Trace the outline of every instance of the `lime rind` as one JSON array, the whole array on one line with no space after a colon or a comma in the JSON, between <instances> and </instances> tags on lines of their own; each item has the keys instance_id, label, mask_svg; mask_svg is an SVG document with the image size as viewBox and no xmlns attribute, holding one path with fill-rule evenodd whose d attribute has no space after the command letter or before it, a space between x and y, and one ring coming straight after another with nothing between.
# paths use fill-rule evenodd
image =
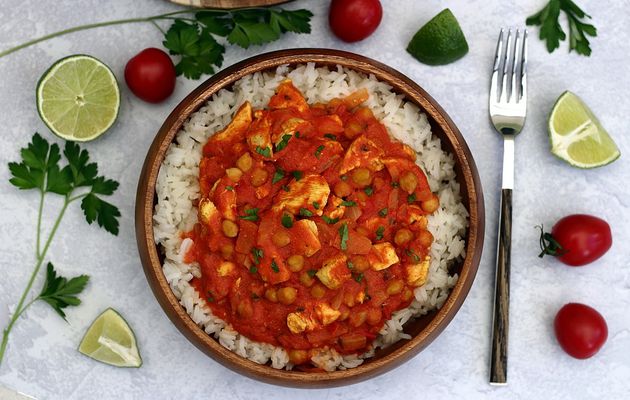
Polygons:
<instances>
[{"instance_id":1,"label":"lime rind","mask_svg":"<svg viewBox=\"0 0 630 400\"><path fill-rule=\"evenodd\" d=\"M91 56L81 54L65 57L54 63L42 76L38 82L36 92L38 113L46 126L56 135L66 140L84 142L98 138L108 130L116 121L119 113L120 103L120 92L117 80L110 68L99 60Z\"/></svg>"},{"instance_id":2,"label":"lime rind","mask_svg":"<svg viewBox=\"0 0 630 400\"><path fill-rule=\"evenodd\" d=\"M565 91L555 103L548 119L549 136L552 154L573 166L584 169L589 169L607 165L619 158L621 154L616 144L594 114L581 99L570 91Z\"/></svg>"},{"instance_id":3,"label":"lime rind","mask_svg":"<svg viewBox=\"0 0 630 400\"><path fill-rule=\"evenodd\" d=\"M126 321L118 312L111 308L108 308L95 319L86 332L78 348L79 352L93 359L106 364L118 367L137 368L142 365L142 359L139 353L135 334Z\"/></svg>"},{"instance_id":4,"label":"lime rind","mask_svg":"<svg viewBox=\"0 0 630 400\"><path fill-rule=\"evenodd\" d=\"M469 49L465 36L457 19L447 7L429 21L418 30L409 43L406 50L415 58L422 63L435 66L448 64L456 61L468 53Z\"/></svg>"}]
</instances>

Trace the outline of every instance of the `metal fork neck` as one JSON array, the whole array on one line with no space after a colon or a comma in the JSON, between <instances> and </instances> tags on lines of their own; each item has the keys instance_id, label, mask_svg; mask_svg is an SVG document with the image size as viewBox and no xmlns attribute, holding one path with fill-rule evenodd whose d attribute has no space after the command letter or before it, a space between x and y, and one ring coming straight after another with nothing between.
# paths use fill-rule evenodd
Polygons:
<instances>
[{"instance_id":1,"label":"metal fork neck","mask_svg":"<svg viewBox=\"0 0 630 400\"><path fill-rule=\"evenodd\" d=\"M503 157L502 185L502 189L514 189L514 164L515 160L514 151L514 144L515 134L510 134L508 135L503 135L504 140Z\"/></svg>"}]
</instances>

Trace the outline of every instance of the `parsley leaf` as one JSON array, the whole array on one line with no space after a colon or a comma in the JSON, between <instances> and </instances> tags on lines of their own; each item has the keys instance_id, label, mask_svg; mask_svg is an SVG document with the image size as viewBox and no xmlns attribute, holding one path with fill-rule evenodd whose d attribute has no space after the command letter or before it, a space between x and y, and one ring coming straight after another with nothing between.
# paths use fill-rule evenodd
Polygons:
<instances>
[{"instance_id":1,"label":"parsley leaf","mask_svg":"<svg viewBox=\"0 0 630 400\"><path fill-rule=\"evenodd\" d=\"M274 184L283 179L285 175L285 173L282 169L278 168L277 168L273 176L272 180L272 184Z\"/></svg>"},{"instance_id":2,"label":"parsley leaf","mask_svg":"<svg viewBox=\"0 0 630 400\"><path fill-rule=\"evenodd\" d=\"M354 201L347 201L345 200L340 203L343 206L352 207L357 205L358 204Z\"/></svg>"},{"instance_id":3,"label":"parsley leaf","mask_svg":"<svg viewBox=\"0 0 630 400\"><path fill-rule=\"evenodd\" d=\"M229 191L234 191L234 187L230 185L226 185L228 186L225 186L225 189Z\"/></svg>"},{"instance_id":4,"label":"parsley leaf","mask_svg":"<svg viewBox=\"0 0 630 400\"><path fill-rule=\"evenodd\" d=\"M313 213L309 210L306 208L300 208L299 213L300 216L309 217L313 216Z\"/></svg>"},{"instance_id":5,"label":"parsley leaf","mask_svg":"<svg viewBox=\"0 0 630 400\"><path fill-rule=\"evenodd\" d=\"M313 277L317 274L318 271L313 269L309 269L307 272L307 275L312 278Z\"/></svg>"},{"instance_id":6,"label":"parsley leaf","mask_svg":"<svg viewBox=\"0 0 630 400\"><path fill-rule=\"evenodd\" d=\"M367 186L364 190L365 193L369 196L371 196L372 195L374 191L372 187L371 186Z\"/></svg>"},{"instance_id":7,"label":"parsley leaf","mask_svg":"<svg viewBox=\"0 0 630 400\"><path fill-rule=\"evenodd\" d=\"M314 154L317 159L319 159L323 150L325 149L325 146L323 145L321 145L317 147L315 152Z\"/></svg>"},{"instance_id":8,"label":"parsley leaf","mask_svg":"<svg viewBox=\"0 0 630 400\"><path fill-rule=\"evenodd\" d=\"M314 209L318 210L320 207L320 203L316 201L315 200L312 204L314 208Z\"/></svg>"},{"instance_id":9,"label":"parsley leaf","mask_svg":"<svg viewBox=\"0 0 630 400\"><path fill-rule=\"evenodd\" d=\"M415 193L413 193L407 196L407 202L410 204L416 201L416 197Z\"/></svg>"},{"instance_id":10,"label":"parsley leaf","mask_svg":"<svg viewBox=\"0 0 630 400\"><path fill-rule=\"evenodd\" d=\"M275 259L272 259L271 264L271 268L275 273L279 273L279 268L276 262L275 263Z\"/></svg>"},{"instance_id":11,"label":"parsley leaf","mask_svg":"<svg viewBox=\"0 0 630 400\"><path fill-rule=\"evenodd\" d=\"M324 134L324 137L328 138L334 141L338 140L337 139L337 136L333 134L327 133L329 134Z\"/></svg>"},{"instance_id":12,"label":"parsley leaf","mask_svg":"<svg viewBox=\"0 0 630 400\"><path fill-rule=\"evenodd\" d=\"M46 279L43 287L37 299L42 300L49 304L62 318L67 319L63 309L69 306L77 306L81 304L81 300L76 295L80 294L84 289L90 277L86 275L82 275L68 279L57 275L52 263L48 262L47 267Z\"/></svg>"},{"instance_id":13,"label":"parsley leaf","mask_svg":"<svg viewBox=\"0 0 630 400\"><path fill-rule=\"evenodd\" d=\"M292 135L288 134L284 135L283 135L281 140L276 146L276 151L280 151L284 149L288 144L289 141L292 137Z\"/></svg>"},{"instance_id":14,"label":"parsley leaf","mask_svg":"<svg viewBox=\"0 0 630 400\"><path fill-rule=\"evenodd\" d=\"M256 152L264 157L268 158L271 157L271 151L270 147L267 147L263 148L259 146L257 146L255 150Z\"/></svg>"},{"instance_id":15,"label":"parsley leaf","mask_svg":"<svg viewBox=\"0 0 630 400\"><path fill-rule=\"evenodd\" d=\"M239 216L240 219L251 221L255 222L259 220L259 218L258 214L259 208L250 208L252 209L245 210L245 215L243 216Z\"/></svg>"},{"instance_id":16,"label":"parsley leaf","mask_svg":"<svg viewBox=\"0 0 630 400\"><path fill-rule=\"evenodd\" d=\"M299 171L293 171L292 174L296 181L297 181L301 180L303 176L303 172Z\"/></svg>"},{"instance_id":17,"label":"parsley leaf","mask_svg":"<svg viewBox=\"0 0 630 400\"><path fill-rule=\"evenodd\" d=\"M586 36L597 37L597 31L594 26L585 22L586 17L590 20L591 16L587 14L571 0L549 0L548 4L541 10L537 13L527 18L526 24L540 26L539 38L546 42L546 46L549 53L552 53L555 49L559 48L560 42L566 40L566 35L559 22L560 12L562 11L566 14L569 24L569 51L575 50L578 54L590 56L591 52L590 43Z\"/></svg>"},{"instance_id":18,"label":"parsley leaf","mask_svg":"<svg viewBox=\"0 0 630 400\"><path fill-rule=\"evenodd\" d=\"M382 240L384 235L385 228L383 226L379 226L376 232L376 240Z\"/></svg>"},{"instance_id":19,"label":"parsley leaf","mask_svg":"<svg viewBox=\"0 0 630 400\"><path fill-rule=\"evenodd\" d=\"M364 275L363 273L359 273L357 274L353 274L353 278L357 283L361 283L364 277Z\"/></svg>"},{"instance_id":20,"label":"parsley leaf","mask_svg":"<svg viewBox=\"0 0 630 400\"><path fill-rule=\"evenodd\" d=\"M103 228L107 231L115 235L117 235L119 231L119 224L118 219L121 215L117 207L105 201L91 193L84 197L81 203L81 208L83 209L86 220L90 225L95 219L99 226Z\"/></svg>"},{"instance_id":21,"label":"parsley leaf","mask_svg":"<svg viewBox=\"0 0 630 400\"><path fill-rule=\"evenodd\" d=\"M253 260L255 265L259 265L260 264L260 260L264 257L264 253L263 250L255 247L253 247L251 251L253 256ZM250 270L251 272L251 267Z\"/></svg>"},{"instance_id":22,"label":"parsley leaf","mask_svg":"<svg viewBox=\"0 0 630 400\"><path fill-rule=\"evenodd\" d=\"M340 248L343 250L347 250L347 242L349 234L349 231L347 223L343 223L340 228L339 226L338 232L340 236Z\"/></svg>"},{"instance_id":23,"label":"parsley leaf","mask_svg":"<svg viewBox=\"0 0 630 400\"><path fill-rule=\"evenodd\" d=\"M328 224L336 224L339 220L339 218L331 218L325 215L322 215L322 219Z\"/></svg>"},{"instance_id":24,"label":"parsley leaf","mask_svg":"<svg viewBox=\"0 0 630 400\"><path fill-rule=\"evenodd\" d=\"M281 222L284 227L287 228L291 228L293 225L293 221L292 217L288 214L285 213L281 218Z\"/></svg>"},{"instance_id":25,"label":"parsley leaf","mask_svg":"<svg viewBox=\"0 0 630 400\"><path fill-rule=\"evenodd\" d=\"M388 208L384 208L382 209L378 212L379 216L384 217L386 217L388 214Z\"/></svg>"}]
</instances>

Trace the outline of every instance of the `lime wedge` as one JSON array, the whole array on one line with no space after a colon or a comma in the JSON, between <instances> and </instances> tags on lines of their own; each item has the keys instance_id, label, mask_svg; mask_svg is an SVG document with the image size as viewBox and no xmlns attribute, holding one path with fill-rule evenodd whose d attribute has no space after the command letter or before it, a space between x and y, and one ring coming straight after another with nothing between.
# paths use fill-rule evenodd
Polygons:
<instances>
[{"instance_id":1,"label":"lime wedge","mask_svg":"<svg viewBox=\"0 0 630 400\"><path fill-rule=\"evenodd\" d=\"M52 132L63 139L82 142L92 140L100 136L110 128L117 118L120 102L120 92L115 76L105 64L95 58L85 55L74 55L59 60L44 73L37 86L37 106L40 117Z\"/></svg>"},{"instance_id":2,"label":"lime wedge","mask_svg":"<svg viewBox=\"0 0 630 400\"><path fill-rule=\"evenodd\" d=\"M96 318L84 336L79 346L78 350L83 354L98 361L118 367L140 367L142 364L142 360L139 354L134 333L121 315L113 309L109 308Z\"/></svg>"},{"instance_id":3,"label":"lime wedge","mask_svg":"<svg viewBox=\"0 0 630 400\"><path fill-rule=\"evenodd\" d=\"M620 152L616 144L586 104L576 95L567 90L559 97L554 106L549 117L548 124L551 147L551 152L558 157L573 166L581 168L594 168L608 164L620 157Z\"/></svg>"},{"instance_id":4,"label":"lime wedge","mask_svg":"<svg viewBox=\"0 0 630 400\"><path fill-rule=\"evenodd\" d=\"M430 65L442 65L451 63L461 58L468 52L469 48L465 37L457 20L448 8L438 14L421 28L414 36L408 45L407 50L414 58L423 63Z\"/></svg>"}]
</instances>

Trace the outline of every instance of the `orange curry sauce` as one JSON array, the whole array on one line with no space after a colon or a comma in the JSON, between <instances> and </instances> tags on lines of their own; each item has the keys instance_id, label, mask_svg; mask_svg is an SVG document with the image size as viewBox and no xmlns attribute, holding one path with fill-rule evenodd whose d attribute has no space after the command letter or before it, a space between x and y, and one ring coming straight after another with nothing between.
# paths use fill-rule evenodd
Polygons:
<instances>
[{"instance_id":1,"label":"orange curry sauce","mask_svg":"<svg viewBox=\"0 0 630 400\"><path fill-rule=\"evenodd\" d=\"M208 138L200 165L199 223L186 236L195 240L186 260L199 262L202 275L191 282L215 314L248 338L286 348L293 364L306 364L316 349L329 347L343 354L365 352L392 313L409 305L413 297L413 289L426 283L429 264L428 250L434 238L427 230L427 216L438 208L438 199L430 190L425 175L415 163L415 153L410 147L391 138L385 128L362 103L369 97L366 89L360 90L345 98L309 105L299 90L288 79L280 84L265 110L253 110L249 103L243 104L228 127Z\"/></svg>"}]
</instances>

